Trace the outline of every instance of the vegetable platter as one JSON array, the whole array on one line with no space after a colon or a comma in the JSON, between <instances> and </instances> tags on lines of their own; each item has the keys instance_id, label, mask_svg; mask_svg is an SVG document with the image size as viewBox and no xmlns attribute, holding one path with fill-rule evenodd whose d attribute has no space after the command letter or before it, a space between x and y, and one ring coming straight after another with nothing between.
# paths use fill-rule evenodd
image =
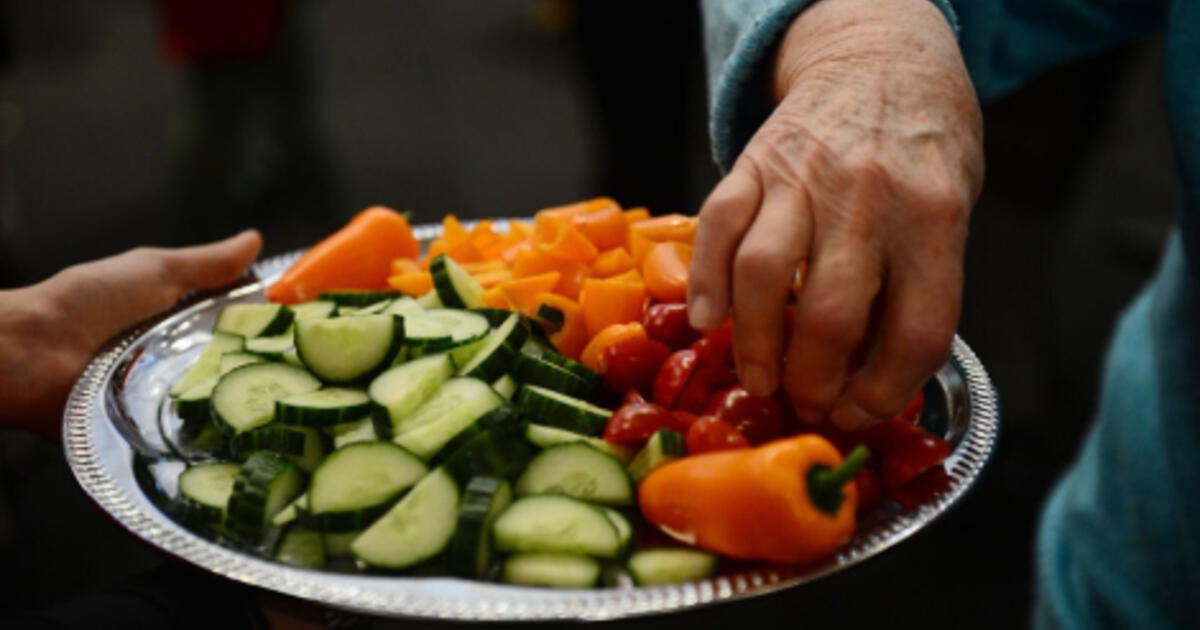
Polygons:
<instances>
[{"instance_id":1,"label":"vegetable platter","mask_svg":"<svg viewBox=\"0 0 1200 630\"><path fill-rule=\"evenodd\" d=\"M300 256L296 254L260 261L245 284L218 295L194 296L163 317L115 339L93 360L72 391L64 416L64 446L69 463L83 489L122 526L161 550L228 578L342 609L376 615L486 621L575 619L598 620L660 613L778 591L848 568L902 541L945 512L969 490L991 455L999 426L996 397L983 367L962 339L955 339L950 361L925 385L919 424L949 448L945 460L892 497L859 512L848 541L837 540L834 551L787 564L721 561L720 555L684 552L637 510L636 483L679 448L680 437L656 431L637 449L623 448L605 424L630 401L597 399L572 389L583 379L566 378L539 363L517 370L518 353L492 368L488 356L540 336L552 353L551 332L500 310L450 309L440 302L389 299L386 307L352 302L287 309L286 322L266 306L266 292ZM195 408L213 409L218 422L191 424L185 389L204 392L204 375L189 373L206 360L224 374ZM371 336L380 356L348 357L340 349L351 336ZM411 231L423 249L437 247L445 225L418 225ZM547 521L572 531L593 531L556 546L542 528ZM669 494L682 481L660 474L659 492ZM718 456L748 456L787 439ZM324 323L359 316L352 331ZM588 470L586 482L573 487L568 476ZM563 439L588 427L596 437ZM727 408L741 404L732 394L718 400ZM210 438L225 449L214 457ZM589 338L573 342L581 353Z\"/></svg>"}]
</instances>

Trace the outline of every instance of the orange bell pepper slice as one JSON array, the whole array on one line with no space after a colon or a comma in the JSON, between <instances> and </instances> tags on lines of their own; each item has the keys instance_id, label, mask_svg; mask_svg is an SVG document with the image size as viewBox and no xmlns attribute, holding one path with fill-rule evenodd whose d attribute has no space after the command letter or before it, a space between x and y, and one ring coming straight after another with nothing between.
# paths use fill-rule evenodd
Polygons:
<instances>
[{"instance_id":1,"label":"orange bell pepper slice","mask_svg":"<svg viewBox=\"0 0 1200 630\"><path fill-rule=\"evenodd\" d=\"M688 271L692 256L692 247L687 244L675 242L663 242L654 245L646 256L641 267L647 293L653 298L661 302L686 302Z\"/></svg>"},{"instance_id":2,"label":"orange bell pepper slice","mask_svg":"<svg viewBox=\"0 0 1200 630\"><path fill-rule=\"evenodd\" d=\"M620 274L635 267L635 261L623 247L618 247L601 252L590 265L591 273L594 277L605 278Z\"/></svg>"},{"instance_id":3,"label":"orange bell pepper slice","mask_svg":"<svg viewBox=\"0 0 1200 630\"><path fill-rule=\"evenodd\" d=\"M508 269L507 265L502 261L494 259L482 260L484 261L460 263L461 268L471 274L475 274L494 271Z\"/></svg>"},{"instance_id":4,"label":"orange bell pepper slice","mask_svg":"<svg viewBox=\"0 0 1200 630\"><path fill-rule=\"evenodd\" d=\"M632 339L647 339L647 334L643 326L639 321L623 324L613 324L603 329L589 341L580 354L580 362L584 365L601 374L606 373L606 366L603 360L604 350L610 346Z\"/></svg>"},{"instance_id":5,"label":"orange bell pepper slice","mask_svg":"<svg viewBox=\"0 0 1200 630\"><path fill-rule=\"evenodd\" d=\"M419 296L428 292L433 288L433 284L431 274L427 271L416 271L414 272L407 272L394 275L388 278L388 283L391 287L411 296Z\"/></svg>"},{"instance_id":6,"label":"orange bell pepper slice","mask_svg":"<svg viewBox=\"0 0 1200 630\"><path fill-rule=\"evenodd\" d=\"M448 248L456 246L463 242L467 238L468 232L454 214L448 214L443 217L441 238Z\"/></svg>"},{"instance_id":7,"label":"orange bell pepper slice","mask_svg":"<svg viewBox=\"0 0 1200 630\"><path fill-rule=\"evenodd\" d=\"M591 241L597 249L603 250L621 246L625 244L629 228L619 207L611 205L599 209L577 214L572 217L572 225Z\"/></svg>"},{"instance_id":8,"label":"orange bell pepper slice","mask_svg":"<svg viewBox=\"0 0 1200 630\"><path fill-rule=\"evenodd\" d=\"M507 220L508 234L515 239L520 240L526 240L532 238L533 233L532 226L528 223L522 221L512 220Z\"/></svg>"},{"instance_id":9,"label":"orange bell pepper slice","mask_svg":"<svg viewBox=\"0 0 1200 630\"><path fill-rule=\"evenodd\" d=\"M482 297L483 301L488 307L505 310L514 310L514 307L507 297L503 290L497 285L485 291Z\"/></svg>"},{"instance_id":10,"label":"orange bell pepper slice","mask_svg":"<svg viewBox=\"0 0 1200 630\"><path fill-rule=\"evenodd\" d=\"M414 260L409 258L397 258L392 261L391 266L392 275L397 275L397 274L422 271L421 265Z\"/></svg>"},{"instance_id":11,"label":"orange bell pepper slice","mask_svg":"<svg viewBox=\"0 0 1200 630\"><path fill-rule=\"evenodd\" d=\"M374 206L360 212L344 227L326 238L310 249L285 272L267 291L267 298L272 301L290 304L314 299L322 291L336 289L374 289L387 287L393 259L402 258L415 258L421 251L406 217L394 210L381 206Z\"/></svg>"},{"instance_id":12,"label":"orange bell pepper slice","mask_svg":"<svg viewBox=\"0 0 1200 630\"><path fill-rule=\"evenodd\" d=\"M640 272L635 268L615 276L611 276L608 280L620 282L624 282L638 284L644 284L644 280Z\"/></svg>"},{"instance_id":13,"label":"orange bell pepper slice","mask_svg":"<svg viewBox=\"0 0 1200 630\"><path fill-rule=\"evenodd\" d=\"M549 335L550 340L558 351L565 356L572 358L577 358L588 339L587 331L582 309L578 303L563 296L553 293L544 293L537 296L534 311L543 304L559 310L563 316L563 327L557 332Z\"/></svg>"},{"instance_id":14,"label":"orange bell pepper slice","mask_svg":"<svg viewBox=\"0 0 1200 630\"><path fill-rule=\"evenodd\" d=\"M574 300L578 300L583 283L590 275L590 270L587 265L580 263L561 263L559 270L561 276L559 282L555 285L554 292Z\"/></svg>"},{"instance_id":15,"label":"orange bell pepper slice","mask_svg":"<svg viewBox=\"0 0 1200 630\"><path fill-rule=\"evenodd\" d=\"M546 208L538 211L535 215L535 219L544 216L569 221L576 215L587 212L592 212L609 207L614 207L620 211L620 205L609 197L598 197L592 199Z\"/></svg>"},{"instance_id":16,"label":"orange bell pepper slice","mask_svg":"<svg viewBox=\"0 0 1200 630\"><path fill-rule=\"evenodd\" d=\"M527 277L561 269L564 262L545 253L542 250L530 247L518 251L511 267L515 277Z\"/></svg>"},{"instance_id":17,"label":"orange bell pepper slice","mask_svg":"<svg viewBox=\"0 0 1200 630\"><path fill-rule=\"evenodd\" d=\"M513 279L513 275L511 271L507 269L500 269L489 271L473 274L473 277L483 288L488 289Z\"/></svg>"},{"instance_id":18,"label":"orange bell pepper slice","mask_svg":"<svg viewBox=\"0 0 1200 630\"><path fill-rule=\"evenodd\" d=\"M510 302L520 311L527 314L534 312L538 303L537 299L539 294L551 292L560 279L561 274L556 271L551 271L542 274L509 280L498 285Z\"/></svg>"},{"instance_id":19,"label":"orange bell pepper slice","mask_svg":"<svg viewBox=\"0 0 1200 630\"><path fill-rule=\"evenodd\" d=\"M630 225L630 230L656 242L671 241L693 243L697 223L696 218L678 214L670 214L635 222Z\"/></svg>"},{"instance_id":20,"label":"orange bell pepper slice","mask_svg":"<svg viewBox=\"0 0 1200 630\"><path fill-rule=\"evenodd\" d=\"M645 284L611 279L589 279L584 281L579 302L584 315L588 336L593 337L605 328L613 324L618 324L641 320L643 314L645 298Z\"/></svg>"},{"instance_id":21,"label":"orange bell pepper slice","mask_svg":"<svg viewBox=\"0 0 1200 630\"><path fill-rule=\"evenodd\" d=\"M548 255L561 260L572 262L588 263L598 255L598 250L587 237L564 220L547 215L539 215L535 224L534 243L537 248Z\"/></svg>"},{"instance_id":22,"label":"orange bell pepper slice","mask_svg":"<svg viewBox=\"0 0 1200 630\"><path fill-rule=\"evenodd\" d=\"M648 219L650 218L650 214L647 208L643 207L636 207L622 212L627 223L630 224Z\"/></svg>"}]
</instances>

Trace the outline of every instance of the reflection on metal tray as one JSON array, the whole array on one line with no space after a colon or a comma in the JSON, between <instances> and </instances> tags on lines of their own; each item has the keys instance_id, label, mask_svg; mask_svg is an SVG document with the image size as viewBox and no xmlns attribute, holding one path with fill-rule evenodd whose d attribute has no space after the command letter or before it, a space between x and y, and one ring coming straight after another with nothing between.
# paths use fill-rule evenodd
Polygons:
<instances>
[{"instance_id":1,"label":"reflection on metal tray","mask_svg":"<svg viewBox=\"0 0 1200 630\"><path fill-rule=\"evenodd\" d=\"M994 447L999 425L996 395L981 364L963 340L955 338L951 359L927 384L923 426L951 441L953 453L944 465L945 476L922 503L906 511L889 502L861 519L855 538L825 563L806 568L745 567L703 581L667 586L577 590L527 588L449 578L411 577L300 569L275 563L260 549L239 547L235 541L204 537L178 524L173 515L176 478L187 462L207 457L204 452L189 448L166 396L170 385L184 372L207 341L219 310L230 303L263 301L263 288L296 258L296 253L259 262L254 272L264 282L253 282L222 295L192 300L165 317L119 338L93 360L72 391L64 417L64 443L67 459L81 486L101 507L131 532L172 555L231 579L340 608L377 615L488 621L572 619L600 620L658 613L722 602L791 588L852 566L900 542L920 530L961 499L980 474ZM439 225L417 226L417 237L426 242L438 234Z\"/></svg>"}]
</instances>

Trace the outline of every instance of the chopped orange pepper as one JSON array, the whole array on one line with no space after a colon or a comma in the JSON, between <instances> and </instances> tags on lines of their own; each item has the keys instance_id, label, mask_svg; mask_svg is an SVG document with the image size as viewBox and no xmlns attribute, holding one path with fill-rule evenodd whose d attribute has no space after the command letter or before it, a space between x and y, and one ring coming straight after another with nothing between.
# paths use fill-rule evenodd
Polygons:
<instances>
[{"instance_id":1,"label":"chopped orange pepper","mask_svg":"<svg viewBox=\"0 0 1200 630\"><path fill-rule=\"evenodd\" d=\"M408 295L417 296L425 294L433 288L432 277L428 271L417 271L413 272L407 272L394 275L388 278L388 284L392 287Z\"/></svg>"},{"instance_id":2,"label":"chopped orange pepper","mask_svg":"<svg viewBox=\"0 0 1200 630\"><path fill-rule=\"evenodd\" d=\"M433 259L439 255L446 252L447 245L445 240L441 238L435 238L428 247L425 255L420 261L420 268L427 270Z\"/></svg>"},{"instance_id":3,"label":"chopped orange pepper","mask_svg":"<svg viewBox=\"0 0 1200 630\"><path fill-rule=\"evenodd\" d=\"M508 269L503 261L492 259L476 262L460 263L460 267L469 273L473 274Z\"/></svg>"},{"instance_id":4,"label":"chopped orange pepper","mask_svg":"<svg viewBox=\"0 0 1200 630\"><path fill-rule=\"evenodd\" d=\"M558 269L561 274L560 280L554 289L554 292L574 300L578 300L583 282L589 277L590 273L589 267L584 263L561 263Z\"/></svg>"},{"instance_id":5,"label":"chopped orange pepper","mask_svg":"<svg viewBox=\"0 0 1200 630\"><path fill-rule=\"evenodd\" d=\"M539 211L535 214L535 218L543 216L547 216L568 221L576 215L587 212L591 212L608 207L615 207L620 210L619 204L610 198L606 197L599 197L591 199L563 205L546 208Z\"/></svg>"},{"instance_id":6,"label":"chopped orange pepper","mask_svg":"<svg viewBox=\"0 0 1200 630\"><path fill-rule=\"evenodd\" d=\"M532 226L525 222L514 220L507 220L508 234L517 239L524 240L530 239L533 233Z\"/></svg>"},{"instance_id":7,"label":"chopped orange pepper","mask_svg":"<svg viewBox=\"0 0 1200 630\"><path fill-rule=\"evenodd\" d=\"M599 278L605 278L619 274L634 268L635 264L634 260L624 248L617 247L602 252L592 262L590 267L592 275Z\"/></svg>"},{"instance_id":8,"label":"chopped orange pepper","mask_svg":"<svg viewBox=\"0 0 1200 630\"><path fill-rule=\"evenodd\" d=\"M506 310L515 309L504 292L499 286L494 286L484 292L482 297L483 301L488 307Z\"/></svg>"},{"instance_id":9,"label":"chopped orange pepper","mask_svg":"<svg viewBox=\"0 0 1200 630\"><path fill-rule=\"evenodd\" d=\"M550 271L560 270L563 265L563 261L550 256L539 249L527 248L518 251L511 268L516 277L524 277L541 274Z\"/></svg>"},{"instance_id":10,"label":"chopped orange pepper","mask_svg":"<svg viewBox=\"0 0 1200 630\"><path fill-rule=\"evenodd\" d=\"M650 215L646 207L637 207L624 211L623 215L628 225L636 222L645 220L650 218Z\"/></svg>"},{"instance_id":11,"label":"chopped orange pepper","mask_svg":"<svg viewBox=\"0 0 1200 630\"><path fill-rule=\"evenodd\" d=\"M421 250L405 217L389 208L374 206L360 212L344 227L326 238L310 249L285 272L267 291L268 299L275 302L294 303L314 299L321 291L333 289L373 289L387 286L393 260L399 258L415 258Z\"/></svg>"},{"instance_id":12,"label":"chopped orange pepper","mask_svg":"<svg viewBox=\"0 0 1200 630\"><path fill-rule=\"evenodd\" d=\"M448 214L443 218L442 225L442 233L440 238L443 239L447 247L452 247L467 239L468 232L454 214Z\"/></svg>"},{"instance_id":13,"label":"chopped orange pepper","mask_svg":"<svg viewBox=\"0 0 1200 630\"><path fill-rule=\"evenodd\" d=\"M530 250L534 249L531 243L527 241L523 241L503 250L498 257L507 264L511 266L515 263L518 257L522 251Z\"/></svg>"},{"instance_id":14,"label":"chopped orange pepper","mask_svg":"<svg viewBox=\"0 0 1200 630\"><path fill-rule=\"evenodd\" d=\"M612 324L602 330L589 341L580 354L580 362L584 365L601 374L607 372L603 359L604 350L610 346L631 339L647 339L647 334L640 321L623 324Z\"/></svg>"},{"instance_id":15,"label":"chopped orange pepper","mask_svg":"<svg viewBox=\"0 0 1200 630\"><path fill-rule=\"evenodd\" d=\"M864 447L857 447L844 459L826 438L810 433L773 441L756 448L707 453L684 458L655 469L638 487L639 502L643 515L658 527L701 548L736 558L786 564L810 563L831 555L854 534L858 492L853 480L868 455Z\"/></svg>"},{"instance_id":16,"label":"chopped orange pepper","mask_svg":"<svg viewBox=\"0 0 1200 630\"><path fill-rule=\"evenodd\" d=\"M626 271L626 272L608 278L608 280L621 282L625 282L637 284L644 284L644 280L639 270L635 268Z\"/></svg>"},{"instance_id":17,"label":"chopped orange pepper","mask_svg":"<svg viewBox=\"0 0 1200 630\"><path fill-rule=\"evenodd\" d=\"M689 244L674 242L663 242L655 245L644 258L641 270L645 281L647 293L653 298L661 302L686 302L688 269L692 258L692 248Z\"/></svg>"},{"instance_id":18,"label":"chopped orange pepper","mask_svg":"<svg viewBox=\"0 0 1200 630\"><path fill-rule=\"evenodd\" d=\"M550 335L550 340L559 352L570 358L577 358L588 339L587 331L582 310L579 304L563 296L552 293L544 293L536 297L535 313L538 306L543 304L557 309L563 314L563 326L559 331Z\"/></svg>"},{"instance_id":19,"label":"chopped orange pepper","mask_svg":"<svg viewBox=\"0 0 1200 630\"><path fill-rule=\"evenodd\" d=\"M572 225L588 238L597 249L608 249L625 245L628 227L620 208L614 205L610 205L597 210L580 213L572 217Z\"/></svg>"},{"instance_id":20,"label":"chopped orange pepper","mask_svg":"<svg viewBox=\"0 0 1200 630\"><path fill-rule=\"evenodd\" d=\"M670 214L639 221L630 225L630 230L656 242L673 241L689 243L693 243L696 226L696 218L678 214Z\"/></svg>"},{"instance_id":21,"label":"chopped orange pepper","mask_svg":"<svg viewBox=\"0 0 1200 630\"><path fill-rule=\"evenodd\" d=\"M584 319L589 337L593 337L609 325L641 320L644 308L645 284L611 279L589 279L584 281L579 302L584 314Z\"/></svg>"},{"instance_id":22,"label":"chopped orange pepper","mask_svg":"<svg viewBox=\"0 0 1200 630\"><path fill-rule=\"evenodd\" d=\"M502 283L513 279L513 275L511 271L507 269L496 269L498 270L487 271L473 274L473 277L483 288L488 289Z\"/></svg>"},{"instance_id":23,"label":"chopped orange pepper","mask_svg":"<svg viewBox=\"0 0 1200 630\"><path fill-rule=\"evenodd\" d=\"M534 242L536 247L541 251L560 260L575 262L587 263L594 259L598 252L597 247L579 231L565 221L549 215L539 215L535 223Z\"/></svg>"},{"instance_id":24,"label":"chopped orange pepper","mask_svg":"<svg viewBox=\"0 0 1200 630\"><path fill-rule=\"evenodd\" d=\"M501 289L512 304L523 313L532 313L538 304L537 299L539 294L552 291L562 275L556 271L550 271L542 274L510 280L496 285Z\"/></svg>"},{"instance_id":25,"label":"chopped orange pepper","mask_svg":"<svg viewBox=\"0 0 1200 630\"><path fill-rule=\"evenodd\" d=\"M631 230L629 234L629 251L637 267L640 267L646 255L657 242L652 240L640 233Z\"/></svg>"},{"instance_id":26,"label":"chopped orange pepper","mask_svg":"<svg viewBox=\"0 0 1200 630\"><path fill-rule=\"evenodd\" d=\"M410 272L418 272L422 270L421 266L414 260L410 258L395 258L391 264L391 271L393 275Z\"/></svg>"}]
</instances>

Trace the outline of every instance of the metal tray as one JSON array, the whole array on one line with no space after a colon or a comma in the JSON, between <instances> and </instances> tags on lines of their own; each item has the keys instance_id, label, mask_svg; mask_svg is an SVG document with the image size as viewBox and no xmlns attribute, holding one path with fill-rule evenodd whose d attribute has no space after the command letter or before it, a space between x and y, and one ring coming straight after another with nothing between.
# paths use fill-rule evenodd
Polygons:
<instances>
[{"instance_id":1,"label":"metal tray","mask_svg":"<svg viewBox=\"0 0 1200 630\"><path fill-rule=\"evenodd\" d=\"M667 612L760 595L790 588L847 569L903 541L942 514L963 497L981 473L996 443L999 421L995 391L981 363L963 340L955 338L951 358L926 385L927 406L921 423L950 441L954 451L944 465L945 478L923 502L907 511L890 502L861 518L856 536L824 564L806 567L743 566L706 580L670 586L574 590L528 588L442 577L412 577L306 570L278 564L254 550L203 537L183 527L169 515L177 475L193 455L175 444L179 423L167 399L167 390L203 348L219 310L230 303L263 301L263 289L298 257L299 252L258 262L252 272L258 279L218 296L192 297L169 313L115 339L92 361L73 389L64 414L65 456L80 485L100 507L136 536L178 558L234 580L346 610L382 616L487 621L546 620L603 620ZM438 225L417 226L417 237L427 242L441 230Z\"/></svg>"}]
</instances>

